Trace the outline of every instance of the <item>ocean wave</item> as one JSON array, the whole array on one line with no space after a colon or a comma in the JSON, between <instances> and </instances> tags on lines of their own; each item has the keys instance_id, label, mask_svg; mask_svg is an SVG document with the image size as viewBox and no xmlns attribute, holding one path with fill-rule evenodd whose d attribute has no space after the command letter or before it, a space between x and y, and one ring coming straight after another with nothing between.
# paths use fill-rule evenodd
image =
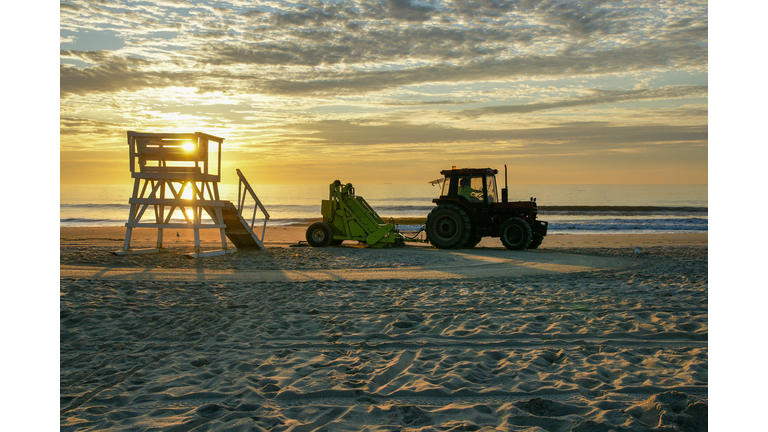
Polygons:
<instances>
[{"instance_id":1,"label":"ocean wave","mask_svg":"<svg viewBox=\"0 0 768 432\"><path fill-rule=\"evenodd\" d=\"M60 208L71 208L94 209L129 209L129 204L126 199L126 203L103 203L99 204L87 203L72 203L66 204L64 203L60 204Z\"/></svg>"},{"instance_id":2,"label":"ocean wave","mask_svg":"<svg viewBox=\"0 0 768 432\"><path fill-rule=\"evenodd\" d=\"M595 214L602 213L609 214L613 213L630 214L686 214L699 215L708 213L708 207L678 206L596 206L574 205L540 205L538 209L540 213L565 214ZM434 204L428 202L420 201L421 204L403 204L397 205L379 204L369 201L370 205L378 212L413 212L417 211L428 212L435 208ZM311 205L291 204L268 204L269 209L274 211L315 212L320 208L320 202ZM61 204L60 208L107 209L125 209L129 207L129 203L117 203L97 204L89 203Z\"/></svg>"},{"instance_id":3,"label":"ocean wave","mask_svg":"<svg viewBox=\"0 0 768 432\"><path fill-rule=\"evenodd\" d=\"M583 214L623 214L625 215L640 214L708 214L708 207L678 206L556 206L545 205L538 208L539 213L564 214L570 215Z\"/></svg>"},{"instance_id":4,"label":"ocean wave","mask_svg":"<svg viewBox=\"0 0 768 432\"><path fill-rule=\"evenodd\" d=\"M699 232L708 230L708 220L699 218L690 218L674 219L615 219L551 222L548 228L549 232L588 231L632 231L636 232L651 231L695 231Z\"/></svg>"},{"instance_id":5,"label":"ocean wave","mask_svg":"<svg viewBox=\"0 0 768 432\"><path fill-rule=\"evenodd\" d=\"M580 231L695 231L699 232L708 230L708 220L701 218L667 218L665 219L613 219L562 221L550 221L549 226L549 231L567 232ZM284 226L307 226L314 222L321 221L321 218L287 218L283 219L271 219L267 225ZM394 219L395 224L399 225L402 229L413 230L417 229L425 223L425 218L417 218L399 217ZM384 220L389 222L389 218Z\"/></svg>"},{"instance_id":6,"label":"ocean wave","mask_svg":"<svg viewBox=\"0 0 768 432\"><path fill-rule=\"evenodd\" d=\"M672 219L666 220L658 219L624 220L593 220L571 221L550 221L548 229L548 234L609 233L645 233L678 232L708 232L708 223L706 219ZM90 226L125 226L125 220L90 218L62 218L59 225L63 227ZM267 226L276 227L305 227L322 220L321 218L275 218L268 221ZM393 218L401 231L416 231L423 226L426 221L422 218ZM173 222L183 223L183 220L173 220ZM257 221L258 226L264 221Z\"/></svg>"},{"instance_id":7,"label":"ocean wave","mask_svg":"<svg viewBox=\"0 0 768 432\"><path fill-rule=\"evenodd\" d=\"M104 218L60 218L60 227L87 227L91 226L96 227L121 227L125 226L126 220L119 220Z\"/></svg>"},{"instance_id":8,"label":"ocean wave","mask_svg":"<svg viewBox=\"0 0 768 432\"><path fill-rule=\"evenodd\" d=\"M539 214L579 215L579 214L592 215L597 215L601 214L610 215L652 215L656 214L661 215L705 215L709 212L707 207L667 206L573 206L547 205L538 207ZM379 205L369 202L374 209L380 214L387 213L401 213L424 212L425 215L435 208L435 204L430 203L421 205Z\"/></svg>"}]
</instances>

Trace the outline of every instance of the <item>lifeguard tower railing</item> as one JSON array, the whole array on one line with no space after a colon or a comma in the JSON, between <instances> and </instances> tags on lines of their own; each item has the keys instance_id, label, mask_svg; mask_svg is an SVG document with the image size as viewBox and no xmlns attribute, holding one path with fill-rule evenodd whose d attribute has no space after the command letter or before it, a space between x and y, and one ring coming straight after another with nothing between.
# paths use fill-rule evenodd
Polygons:
<instances>
[{"instance_id":1,"label":"lifeguard tower railing","mask_svg":"<svg viewBox=\"0 0 768 432\"><path fill-rule=\"evenodd\" d=\"M163 229L194 229L195 249L189 256L199 257L227 253L236 250L227 246L228 236L236 247L248 247L263 248L264 229L260 239L256 236L240 215L242 208L238 210L231 202L220 199L218 186L221 176L221 162L223 138L198 132L192 133L143 133L128 131L128 138L131 174L134 179L133 195L129 200L130 210L124 246L118 253L146 253L159 252L163 247ZM133 228L157 228L157 248L137 250L130 249L131 236ZM219 229L222 246L220 250L201 252L199 229ZM248 189L265 215L265 227L268 214L248 184ZM228 235L230 230L236 233L237 242ZM143 220L150 206L152 210L147 221ZM246 178L237 170L242 183Z\"/></svg>"},{"instance_id":2,"label":"lifeguard tower railing","mask_svg":"<svg viewBox=\"0 0 768 432\"><path fill-rule=\"evenodd\" d=\"M230 202L223 210L224 221L227 226L226 231L227 237L239 248L251 247L252 248L263 248L263 241L266 231L266 226L270 216L268 212L241 171L236 169L239 178L238 189L238 204L236 206ZM261 238L256 233L256 221L263 217L263 225L261 228ZM250 215L250 221L246 220L244 213L252 208Z\"/></svg>"},{"instance_id":3,"label":"lifeguard tower railing","mask_svg":"<svg viewBox=\"0 0 768 432\"><path fill-rule=\"evenodd\" d=\"M239 169L236 169L239 179L238 188L238 213L241 218L243 210L247 208L247 203L246 198L250 197L253 202L253 211L249 227L251 231L255 233L254 225L256 221L257 211L260 210L264 216L261 239L263 239L266 231L266 226L269 219L269 214L253 190L245 177Z\"/></svg>"}]
</instances>

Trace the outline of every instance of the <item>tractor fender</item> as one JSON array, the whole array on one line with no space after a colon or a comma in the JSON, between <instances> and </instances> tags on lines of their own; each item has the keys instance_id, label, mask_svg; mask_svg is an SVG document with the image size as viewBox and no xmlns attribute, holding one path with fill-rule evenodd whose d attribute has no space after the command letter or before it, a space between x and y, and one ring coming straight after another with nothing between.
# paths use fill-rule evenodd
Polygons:
<instances>
[{"instance_id":1,"label":"tractor fender","mask_svg":"<svg viewBox=\"0 0 768 432\"><path fill-rule=\"evenodd\" d=\"M454 204L459 206L466 211L470 209L468 207L466 203L466 202L458 198L437 198L432 200L432 202L439 206L439 205L450 204Z\"/></svg>"}]
</instances>

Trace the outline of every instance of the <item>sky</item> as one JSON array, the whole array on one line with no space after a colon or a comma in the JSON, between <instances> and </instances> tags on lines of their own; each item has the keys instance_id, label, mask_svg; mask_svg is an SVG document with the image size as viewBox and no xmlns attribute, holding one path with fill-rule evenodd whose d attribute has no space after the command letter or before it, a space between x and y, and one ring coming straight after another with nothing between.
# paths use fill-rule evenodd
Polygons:
<instances>
[{"instance_id":1,"label":"sky","mask_svg":"<svg viewBox=\"0 0 768 432\"><path fill-rule=\"evenodd\" d=\"M236 183L235 167L241 169L252 184L353 182L358 183L419 183L433 180L451 166L509 168L509 182L515 184L673 184L708 183L708 3L704 1L418 1L412 0L287 2L283 1L191 1L69 0L60 3L60 183L131 183L126 132L203 132L225 138L222 165L223 183Z\"/></svg>"}]
</instances>

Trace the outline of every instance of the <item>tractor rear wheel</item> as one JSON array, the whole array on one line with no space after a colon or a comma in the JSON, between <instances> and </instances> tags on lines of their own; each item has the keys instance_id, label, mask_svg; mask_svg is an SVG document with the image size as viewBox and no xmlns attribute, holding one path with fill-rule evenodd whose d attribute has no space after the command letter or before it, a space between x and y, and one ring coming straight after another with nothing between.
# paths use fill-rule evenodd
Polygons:
<instances>
[{"instance_id":1,"label":"tractor rear wheel","mask_svg":"<svg viewBox=\"0 0 768 432\"><path fill-rule=\"evenodd\" d=\"M306 239L309 244L314 247L327 247L333 240L333 230L329 225L323 222L315 222L307 230L306 235Z\"/></svg>"},{"instance_id":2,"label":"tractor rear wheel","mask_svg":"<svg viewBox=\"0 0 768 432\"><path fill-rule=\"evenodd\" d=\"M426 231L429 241L435 246L442 249L448 249L461 248L468 242L471 231L471 223L469 217L465 211L456 205L446 204L437 207L430 212L427 218L426 225Z\"/></svg>"},{"instance_id":3,"label":"tractor rear wheel","mask_svg":"<svg viewBox=\"0 0 768 432\"><path fill-rule=\"evenodd\" d=\"M544 237L538 234L534 234L531 242L528 246L527 248L530 249L535 249L539 247L542 244Z\"/></svg>"},{"instance_id":4,"label":"tractor rear wheel","mask_svg":"<svg viewBox=\"0 0 768 432\"><path fill-rule=\"evenodd\" d=\"M513 217L504 222L501 227L500 232L501 241L507 249L514 250L519 250L526 249L532 241L532 231L529 224L522 219L517 217Z\"/></svg>"}]
</instances>

